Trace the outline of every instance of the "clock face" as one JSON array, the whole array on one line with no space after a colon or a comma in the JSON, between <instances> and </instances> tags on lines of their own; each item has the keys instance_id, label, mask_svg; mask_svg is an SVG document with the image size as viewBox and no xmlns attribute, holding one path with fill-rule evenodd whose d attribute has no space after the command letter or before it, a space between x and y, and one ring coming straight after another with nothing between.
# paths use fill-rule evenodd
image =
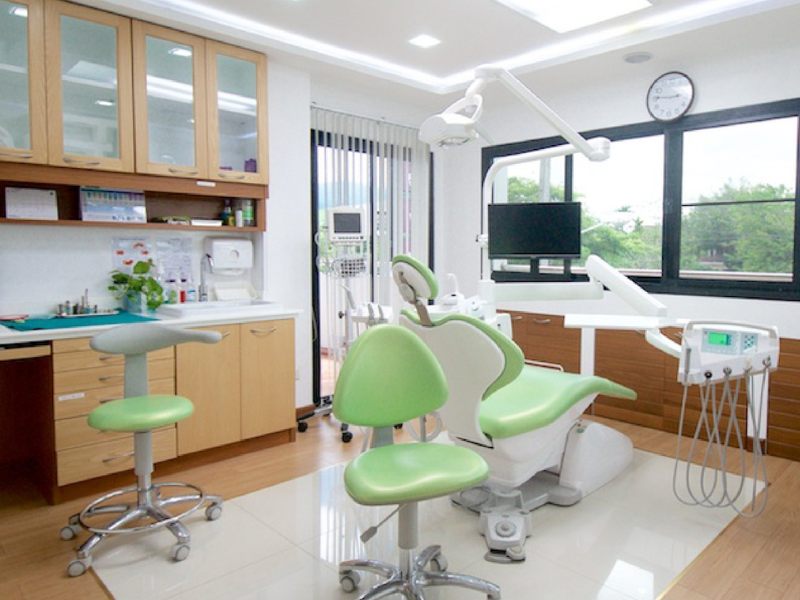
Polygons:
<instances>
[{"instance_id":1,"label":"clock face","mask_svg":"<svg viewBox=\"0 0 800 600\"><path fill-rule=\"evenodd\" d=\"M652 117L661 121L671 121L679 118L685 114L689 109L693 100L694 90L692 81L685 74L678 72L669 72L657 78L649 88L647 96L647 108Z\"/></svg>"}]
</instances>

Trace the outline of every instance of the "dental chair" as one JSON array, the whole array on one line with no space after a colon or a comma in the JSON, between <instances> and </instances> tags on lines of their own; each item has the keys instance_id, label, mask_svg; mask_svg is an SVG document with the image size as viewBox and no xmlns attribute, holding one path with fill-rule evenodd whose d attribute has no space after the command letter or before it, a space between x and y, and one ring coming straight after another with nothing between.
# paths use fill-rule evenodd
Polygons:
<instances>
[{"instance_id":1,"label":"dental chair","mask_svg":"<svg viewBox=\"0 0 800 600\"><path fill-rule=\"evenodd\" d=\"M71 516L59 533L62 540L72 540L84 529L92 533L76 551L76 558L68 564L67 571L70 576L81 576L91 567L94 550L110 535L146 532L166 527L177 539L169 554L174 561L182 561L188 557L190 550L190 533L181 520L206 504L206 520L215 520L222 515L222 497L206 494L194 484L176 482L156 483L152 481L153 463L152 430L173 424L190 416L194 410L193 402L181 396L148 394L147 353L186 342L218 343L222 336L218 332L189 330L152 323L120 326L98 334L90 342L94 350L108 354L123 354L125 358L124 379L124 398L107 402L94 409L88 416L88 425L100 431L129 432L133 434L134 449L133 456L137 481L135 485L115 490L93 501L80 512ZM164 496L164 491L177 488L182 493ZM109 523L97 524L98 517L112 517ZM169 511L179 506L177 515Z\"/></svg>"},{"instance_id":2,"label":"dental chair","mask_svg":"<svg viewBox=\"0 0 800 600\"><path fill-rule=\"evenodd\" d=\"M399 324L417 334L435 354L443 369L450 389L450 399L439 411L449 437L456 445L471 448L485 459L490 469L488 485L455 494L452 498L455 503L480 513L480 530L490 547L486 559L498 562L524 560L524 540L531 534L530 511L544 504L571 505L614 478L630 464L633 456L632 443L626 436L599 423L581 421L581 416L598 394L634 400L636 392L604 378L572 374L526 364L520 347L496 328L475 317L456 313L434 315L428 311L428 300L437 297L438 284L431 270L411 256L400 255L393 258L393 277L404 300L414 305L416 311L402 310Z\"/></svg>"},{"instance_id":3,"label":"dental chair","mask_svg":"<svg viewBox=\"0 0 800 600\"><path fill-rule=\"evenodd\" d=\"M457 586L481 592L491 600L501 600L498 585L470 576L446 572L446 562L437 544L415 554L418 543L418 505L421 501L447 495L475 485L486 479L488 468L484 460L469 448L427 442L394 444L391 435L393 425L421 416L442 406L448 398L447 384L443 373L433 354L417 336L397 325L378 325L362 333L348 352L337 382L333 412L339 421L375 428L372 447L349 463L343 477L347 492L357 503L370 506L397 505L400 562L398 566L373 560L350 560L339 563L340 584L345 591L354 592L360 581L359 570L374 573L386 578L360 596L359 600L377 599L398 593L411 600L424 600L424 588L432 586ZM361 540L372 537L367 529Z\"/></svg>"}]
</instances>

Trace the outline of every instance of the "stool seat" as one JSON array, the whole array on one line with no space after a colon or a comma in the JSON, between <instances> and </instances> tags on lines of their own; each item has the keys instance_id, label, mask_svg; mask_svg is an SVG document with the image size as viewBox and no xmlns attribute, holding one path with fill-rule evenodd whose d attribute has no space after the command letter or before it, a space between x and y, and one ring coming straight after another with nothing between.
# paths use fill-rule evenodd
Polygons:
<instances>
[{"instance_id":1,"label":"stool seat","mask_svg":"<svg viewBox=\"0 0 800 600\"><path fill-rule=\"evenodd\" d=\"M484 459L470 450L456 446L433 443L410 443L377 447L360 455L349 464L345 471L345 485L348 492L355 501L363 505L384 505L414 502L446 495L478 484L488 477L488 467Z\"/></svg>"},{"instance_id":2,"label":"stool seat","mask_svg":"<svg viewBox=\"0 0 800 600\"><path fill-rule=\"evenodd\" d=\"M191 401L184 397L172 395L143 395L115 400L102 405L95 409L89 414L88 423L93 428L104 431L135 432L147 431L175 423L188 417L194 412L194 407Z\"/></svg>"}]
</instances>

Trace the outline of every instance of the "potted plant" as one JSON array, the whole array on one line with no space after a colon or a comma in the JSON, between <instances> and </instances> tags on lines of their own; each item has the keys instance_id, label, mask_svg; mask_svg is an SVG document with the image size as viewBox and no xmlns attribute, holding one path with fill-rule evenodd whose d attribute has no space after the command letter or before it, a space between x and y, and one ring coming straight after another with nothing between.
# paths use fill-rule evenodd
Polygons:
<instances>
[{"instance_id":1,"label":"potted plant","mask_svg":"<svg viewBox=\"0 0 800 600\"><path fill-rule=\"evenodd\" d=\"M118 299L122 300L124 307L130 312L143 312L147 310L156 310L163 302L163 289L159 282L151 275L153 261L149 259L145 261L139 261L135 263L130 274L117 270L111 272L112 283L108 288Z\"/></svg>"}]
</instances>

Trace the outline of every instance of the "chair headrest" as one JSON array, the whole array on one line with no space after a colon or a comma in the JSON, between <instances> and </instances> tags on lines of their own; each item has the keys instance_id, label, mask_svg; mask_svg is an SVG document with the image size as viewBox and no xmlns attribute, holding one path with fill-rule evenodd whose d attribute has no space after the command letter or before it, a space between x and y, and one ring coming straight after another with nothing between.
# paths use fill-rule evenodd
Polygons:
<instances>
[{"instance_id":1,"label":"chair headrest","mask_svg":"<svg viewBox=\"0 0 800 600\"><path fill-rule=\"evenodd\" d=\"M218 343L223 336L217 331L201 331L181 328L155 323L139 323L119 326L103 332L93 337L90 344L93 349L103 353L132 355L144 353L186 342Z\"/></svg>"},{"instance_id":2,"label":"chair headrest","mask_svg":"<svg viewBox=\"0 0 800 600\"><path fill-rule=\"evenodd\" d=\"M396 255L392 261L392 268L393 278L404 300L415 305L417 299L433 299L439 294L438 282L433 272L417 259L409 255Z\"/></svg>"}]
</instances>

